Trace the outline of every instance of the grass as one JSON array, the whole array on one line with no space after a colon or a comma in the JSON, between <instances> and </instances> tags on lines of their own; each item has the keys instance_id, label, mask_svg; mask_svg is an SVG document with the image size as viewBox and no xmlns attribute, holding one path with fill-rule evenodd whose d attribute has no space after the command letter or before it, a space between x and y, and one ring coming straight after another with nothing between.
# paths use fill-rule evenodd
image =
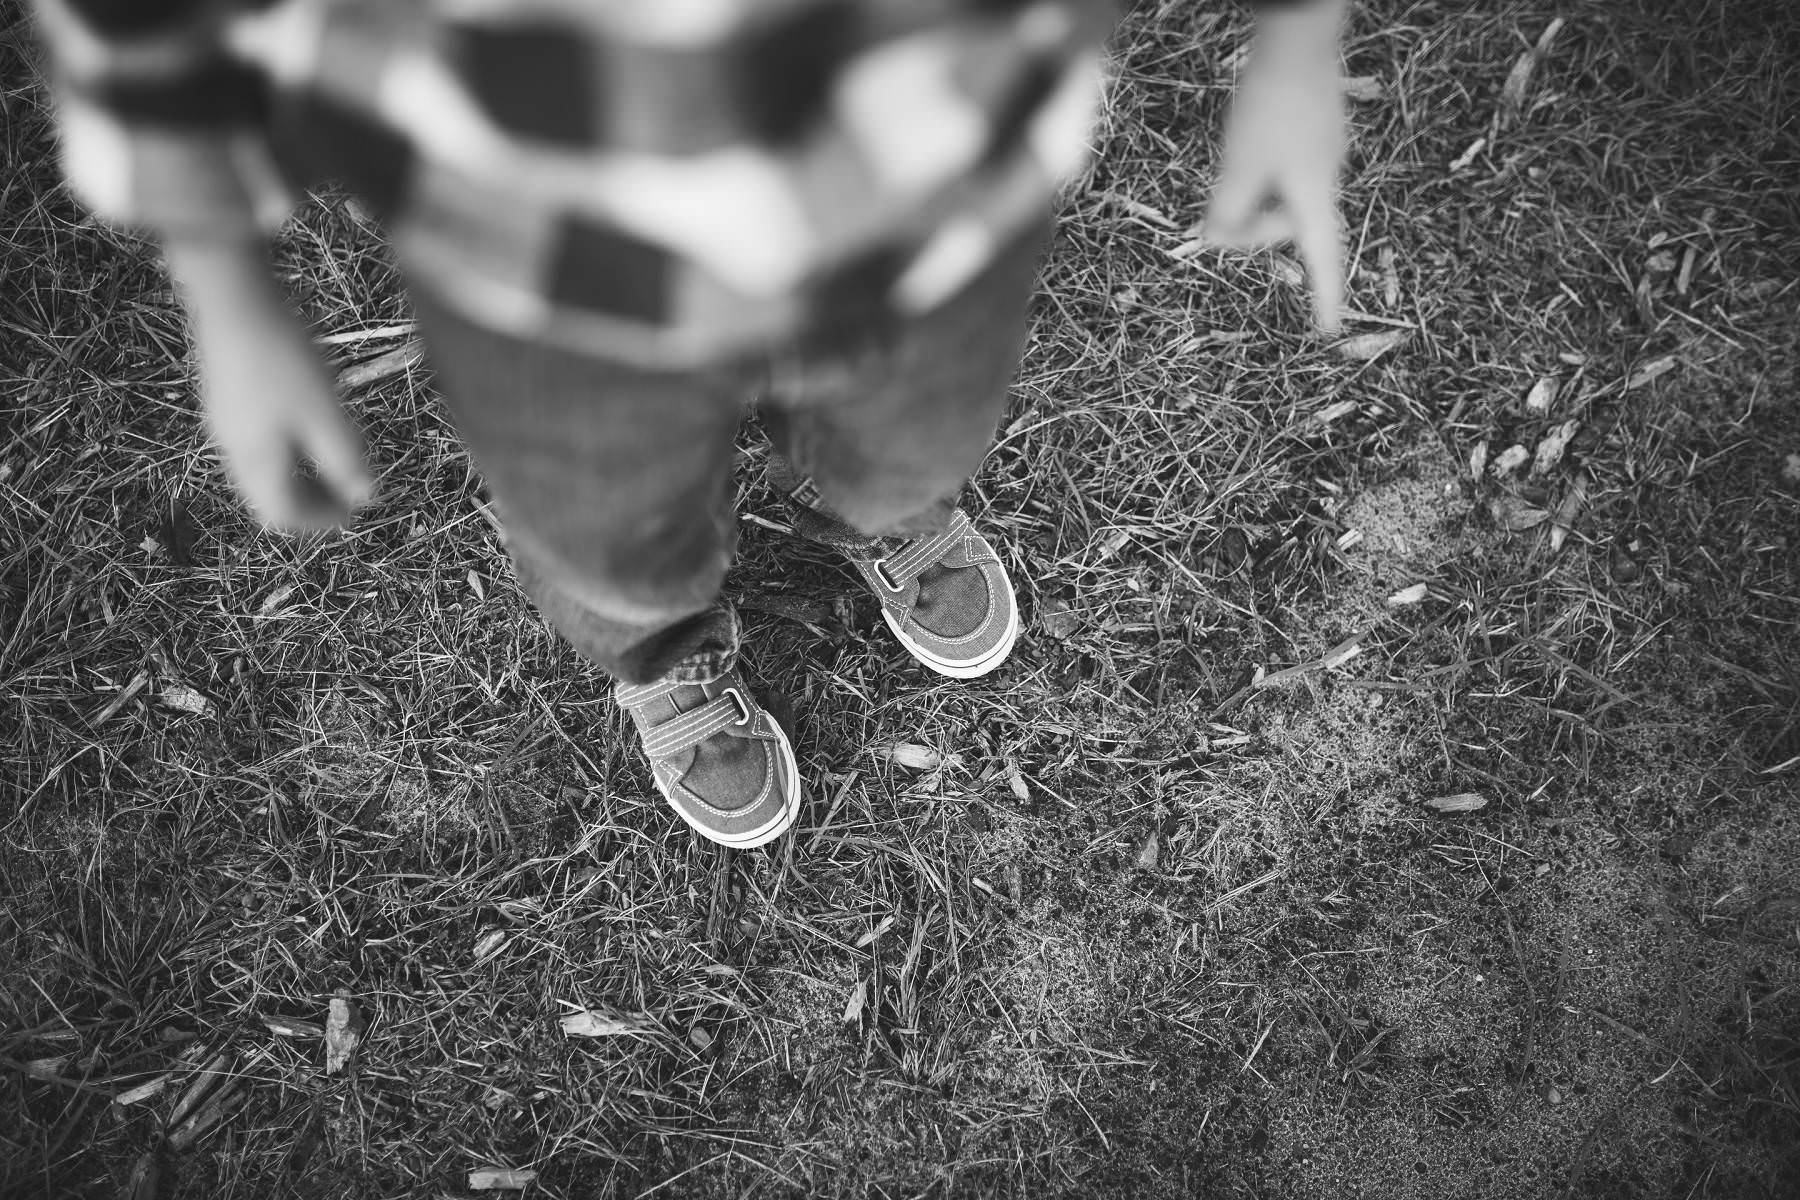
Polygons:
<instances>
[{"instance_id":1,"label":"grass","mask_svg":"<svg viewBox=\"0 0 1800 1200\"><path fill-rule=\"evenodd\" d=\"M1174 253L1200 210L1243 19L1230 7L1141 4L1125 23L1100 164L1069 196L1009 419L970 500L1011 565L1031 627L1007 669L974 685L937 681L909 664L842 566L750 519L733 587L746 606L753 678L793 731L812 799L794 834L770 850L730 856L696 843L657 800L599 676L541 626L512 582L475 473L416 368L355 392L385 495L351 532L294 540L258 532L231 499L197 429L180 319L152 256L85 220L56 187L44 109L15 9L0 14L0 1196L115 1196L150 1163L162 1196L461 1196L482 1167L536 1170L525 1196L1784 1197L1800 1184L1800 410L1796 410L1800 16L1785 4L1373 1L1357 8L1348 65L1364 84L1348 181L1356 333L1404 335L1370 362L1308 338L1289 260ZM391 269L352 209L328 196L307 204L278 253L296 300L344 364L394 349L409 317ZM315 1031L341 988L367 1024L349 1069L328 1075ZM170 1113L209 1065L226 1077L219 1119L169 1145ZM1512 65L1556 16L1567 20L1510 120L1499 98ZM1566 431L1561 459L1500 478L1490 464ZM746 436L744 512L777 520ZM561 1016L596 1011L610 1036L565 1036Z\"/></svg>"}]
</instances>

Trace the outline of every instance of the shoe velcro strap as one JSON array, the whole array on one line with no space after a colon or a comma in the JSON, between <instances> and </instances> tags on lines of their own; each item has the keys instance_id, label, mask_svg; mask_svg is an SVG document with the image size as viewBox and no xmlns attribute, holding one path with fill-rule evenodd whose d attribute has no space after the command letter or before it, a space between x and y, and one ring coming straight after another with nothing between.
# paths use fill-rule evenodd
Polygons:
<instances>
[{"instance_id":1,"label":"shoe velcro strap","mask_svg":"<svg viewBox=\"0 0 1800 1200\"><path fill-rule=\"evenodd\" d=\"M617 702L626 709L635 709L647 703L663 697L680 688L694 685L676 680L665 679L653 683L640 685L619 684L615 686L614 695Z\"/></svg>"},{"instance_id":2,"label":"shoe velcro strap","mask_svg":"<svg viewBox=\"0 0 1800 1200\"><path fill-rule=\"evenodd\" d=\"M697 708L683 713L642 733L643 749L651 759L659 759L683 753L725 729L749 723L753 711L736 688L728 688L725 692Z\"/></svg>"},{"instance_id":3,"label":"shoe velcro strap","mask_svg":"<svg viewBox=\"0 0 1800 1200\"><path fill-rule=\"evenodd\" d=\"M953 511L949 524L941 533L917 540L894 554L880 560L886 575L902 589L910 584L929 567L937 563L964 540L971 530L971 525L966 515L959 509Z\"/></svg>"}]
</instances>

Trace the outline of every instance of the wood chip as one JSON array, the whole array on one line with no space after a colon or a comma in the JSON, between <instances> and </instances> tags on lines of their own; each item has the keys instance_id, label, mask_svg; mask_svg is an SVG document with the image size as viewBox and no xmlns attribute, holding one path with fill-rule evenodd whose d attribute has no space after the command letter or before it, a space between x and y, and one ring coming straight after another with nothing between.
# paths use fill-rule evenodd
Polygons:
<instances>
[{"instance_id":1,"label":"wood chip","mask_svg":"<svg viewBox=\"0 0 1800 1200\"><path fill-rule=\"evenodd\" d=\"M1009 789L1016 799L1022 803L1029 803L1032 798L1031 792L1017 764L1008 759L1006 766L1006 775Z\"/></svg>"},{"instance_id":2,"label":"wood chip","mask_svg":"<svg viewBox=\"0 0 1800 1200\"><path fill-rule=\"evenodd\" d=\"M423 342L413 339L394 349L340 371L337 377L339 390L347 394L374 384L404 372L422 361L424 356Z\"/></svg>"},{"instance_id":3,"label":"wood chip","mask_svg":"<svg viewBox=\"0 0 1800 1200\"><path fill-rule=\"evenodd\" d=\"M258 615L264 617L280 615L283 606L297 589L296 585L285 585L274 590L263 600L258 610Z\"/></svg>"},{"instance_id":4,"label":"wood chip","mask_svg":"<svg viewBox=\"0 0 1800 1200\"><path fill-rule=\"evenodd\" d=\"M1673 370L1680 362L1676 356L1670 355L1652 361L1631 375L1624 386L1626 393L1645 386Z\"/></svg>"},{"instance_id":5,"label":"wood chip","mask_svg":"<svg viewBox=\"0 0 1800 1200\"><path fill-rule=\"evenodd\" d=\"M1352 336L1337 343L1333 348L1340 357L1353 361L1371 362L1401 346L1411 337L1410 332L1403 330L1389 330Z\"/></svg>"},{"instance_id":6,"label":"wood chip","mask_svg":"<svg viewBox=\"0 0 1800 1200\"><path fill-rule=\"evenodd\" d=\"M1425 599L1430 591L1427 583L1416 583L1394 593L1387 598L1386 603L1389 607L1401 607L1413 605L1419 603Z\"/></svg>"},{"instance_id":7,"label":"wood chip","mask_svg":"<svg viewBox=\"0 0 1800 1200\"><path fill-rule=\"evenodd\" d=\"M347 991L341 989L330 1001L324 1036L326 1053L325 1070L327 1076L339 1073L349 1064L360 1044L362 1023L358 1007Z\"/></svg>"},{"instance_id":8,"label":"wood chip","mask_svg":"<svg viewBox=\"0 0 1800 1200\"><path fill-rule=\"evenodd\" d=\"M1485 807L1489 801L1478 793L1458 793L1432 799L1426 801L1426 806L1436 811L1444 813L1463 813L1476 811Z\"/></svg>"},{"instance_id":9,"label":"wood chip","mask_svg":"<svg viewBox=\"0 0 1800 1200\"><path fill-rule=\"evenodd\" d=\"M468 1188L473 1191L496 1190L522 1190L536 1180L538 1174L535 1170L514 1168L486 1167L471 1171L468 1176Z\"/></svg>"},{"instance_id":10,"label":"wood chip","mask_svg":"<svg viewBox=\"0 0 1800 1200\"><path fill-rule=\"evenodd\" d=\"M113 1098L113 1104L122 1107L127 1107L153 1097L160 1093L169 1081L171 1075L165 1074L116 1094Z\"/></svg>"},{"instance_id":11,"label":"wood chip","mask_svg":"<svg viewBox=\"0 0 1800 1200\"><path fill-rule=\"evenodd\" d=\"M1137 853L1136 864L1139 869L1152 872L1157 870L1160 858L1160 832L1154 828Z\"/></svg>"},{"instance_id":12,"label":"wood chip","mask_svg":"<svg viewBox=\"0 0 1800 1200\"><path fill-rule=\"evenodd\" d=\"M164 707L195 715L204 715L211 711L211 701L198 690L184 684L165 684L158 690L157 699Z\"/></svg>"},{"instance_id":13,"label":"wood chip","mask_svg":"<svg viewBox=\"0 0 1800 1200\"><path fill-rule=\"evenodd\" d=\"M1548 412L1555 401L1560 390L1560 381L1554 377L1545 377L1539 379L1531 388L1525 400L1525 407L1529 412L1541 414Z\"/></svg>"},{"instance_id":14,"label":"wood chip","mask_svg":"<svg viewBox=\"0 0 1800 1200\"><path fill-rule=\"evenodd\" d=\"M233 1050L227 1049L218 1052L196 1071L170 1113L169 1122L172 1127L184 1121L198 1109L210 1093L227 1081L235 1056Z\"/></svg>"},{"instance_id":15,"label":"wood chip","mask_svg":"<svg viewBox=\"0 0 1800 1200\"><path fill-rule=\"evenodd\" d=\"M263 1022L270 1031L278 1036L297 1039L315 1039L323 1037L325 1032L323 1027L313 1022L282 1017L264 1017Z\"/></svg>"},{"instance_id":16,"label":"wood chip","mask_svg":"<svg viewBox=\"0 0 1800 1200\"><path fill-rule=\"evenodd\" d=\"M140 694L148 685L150 678L148 671L140 670L133 677L127 685L119 691L117 695L98 711L91 720L91 725L97 728L103 725Z\"/></svg>"},{"instance_id":17,"label":"wood chip","mask_svg":"<svg viewBox=\"0 0 1800 1200\"><path fill-rule=\"evenodd\" d=\"M1568 420L1554 427L1540 442L1533 457L1532 474L1541 476L1549 473L1560 463L1569 445L1581 427L1581 422L1577 420Z\"/></svg>"},{"instance_id":18,"label":"wood chip","mask_svg":"<svg viewBox=\"0 0 1800 1200\"><path fill-rule=\"evenodd\" d=\"M1531 453L1522 445L1514 444L1492 461L1491 472L1495 478L1504 478L1510 475L1531 458Z\"/></svg>"},{"instance_id":19,"label":"wood chip","mask_svg":"<svg viewBox=\"0 0 1800 1200\"><path fill-rule=\"evenodd\" d=\"M563 1016L560 1023L564 1033L569 1036L580 1037L606 1037L636 1034L644 1031L646 1025L639 1019L620 1016L596 1009L589 1009Z\"/></svg>"},{"instance_id":20,"label":"wood chip","mask_svg":"<svg viewBox=\"0 0 1800 1200\"><path fill-rule=\"evenodd\" d=\"M223 1084L219 1091L168 1135L168 1144L171 1150L181 1152L190 1148L206 1133L220 1124L242 1105L246 1097L239 1080L233 1079Z\"/></svg>"}]
</instances>

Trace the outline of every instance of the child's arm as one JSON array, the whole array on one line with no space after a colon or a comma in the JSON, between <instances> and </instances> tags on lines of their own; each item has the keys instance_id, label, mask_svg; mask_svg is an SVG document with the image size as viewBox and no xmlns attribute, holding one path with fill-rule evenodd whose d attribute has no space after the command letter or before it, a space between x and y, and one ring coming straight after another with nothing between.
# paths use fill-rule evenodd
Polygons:
<instances>
[{"instance_id":1,"label":"child's arm","mask_svg":"<svg viewBox=\"0 0 1800 1200\"><path fill-rule=\"evenodd\" d=\"M1343 242L1337 206L1337 178L1345 146L1345 114L1339 66L1339 36L1348 0L1293 0L1265 5L1259 13L1255 42L1226 126L1222 168L1207 217L1206 237L1215 244L1246 248L1292 239L1306 264L1311 279L1315 320L1321 330L1334 333L1339 327L1344 285Z\"/></svg>"},{"instance_id":2,"label":"child's arm","mask_svg":"<svg viewBox=\"0 0 1800 1200\"><path fill-rule=\"evenodd\" d=\"M234 14L257 7L246 0L35 0L40 30L49 58L66 174L77 198L109 221L140 228L161 242L189 309L207 417L231 475L263 519L278 524L312 524L340 519L367 491L357 438L341 413L303 327L286 306L270 274L261 239L285 216L286 200L263 137L267 82L234 60L226 45ZM294 474L300 456L312 459L324 488Z\"/></svg>"}]
</instances>

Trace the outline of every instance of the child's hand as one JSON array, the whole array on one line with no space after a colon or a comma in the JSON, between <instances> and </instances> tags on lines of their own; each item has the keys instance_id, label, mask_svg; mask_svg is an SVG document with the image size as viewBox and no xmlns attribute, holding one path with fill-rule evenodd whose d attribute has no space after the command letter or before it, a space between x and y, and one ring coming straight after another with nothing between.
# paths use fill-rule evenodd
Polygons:
<instances>
[{"instance_id":1,"label":"child's hand","mask_svg":"<svg viewBox=\"0 0 1800 1200\"><path fill-rule=\"evenodd\" d=\"M1337 32L1342 6L1337 0L1316 0L1293 11L1266 14L1227 123L1222 167L1203 233L1212 245L1253 249L1289 239L1296 245L1310 275L1315 320L1321 331L1334 332L1339 328L1344 286L1343 241L1337 205L1337 178L1345 146L1345 111L1338 64Z\"/></svg>"},{"instance_id":2,"label":"child's hand","mask_svg":"<svg viewBox=\"0 0 1800 1200\"><path fill-rule=\"evenodd\" d=\"M201 395L210 430L234 483L263 522L281 528L322 527L346 523L353 508L368 499L371 489L360 436L343 412L327 372L300 322L287 308L270 280L259 249L227 245L169 244L166 249L171 268L186 292L199 368Z\"/></svg>"},{"instance_id":3,"label":"child's hand","mask_svg":"<svg viewBox=\"0 0 1800 1200\"><path fill-rule=\"evenodd\" d=\"M237 330L219 330L197 340L202 398L210 430L235 485L261 520L278 528L316 528L346 524L354 507L369 499L370 488L360 435L346 417L320 359L296 321L290 316L281 326L257 328L254 321ZM307 474L299 473L303 462L313 469Z\"/></svg>"}]
</instances>

